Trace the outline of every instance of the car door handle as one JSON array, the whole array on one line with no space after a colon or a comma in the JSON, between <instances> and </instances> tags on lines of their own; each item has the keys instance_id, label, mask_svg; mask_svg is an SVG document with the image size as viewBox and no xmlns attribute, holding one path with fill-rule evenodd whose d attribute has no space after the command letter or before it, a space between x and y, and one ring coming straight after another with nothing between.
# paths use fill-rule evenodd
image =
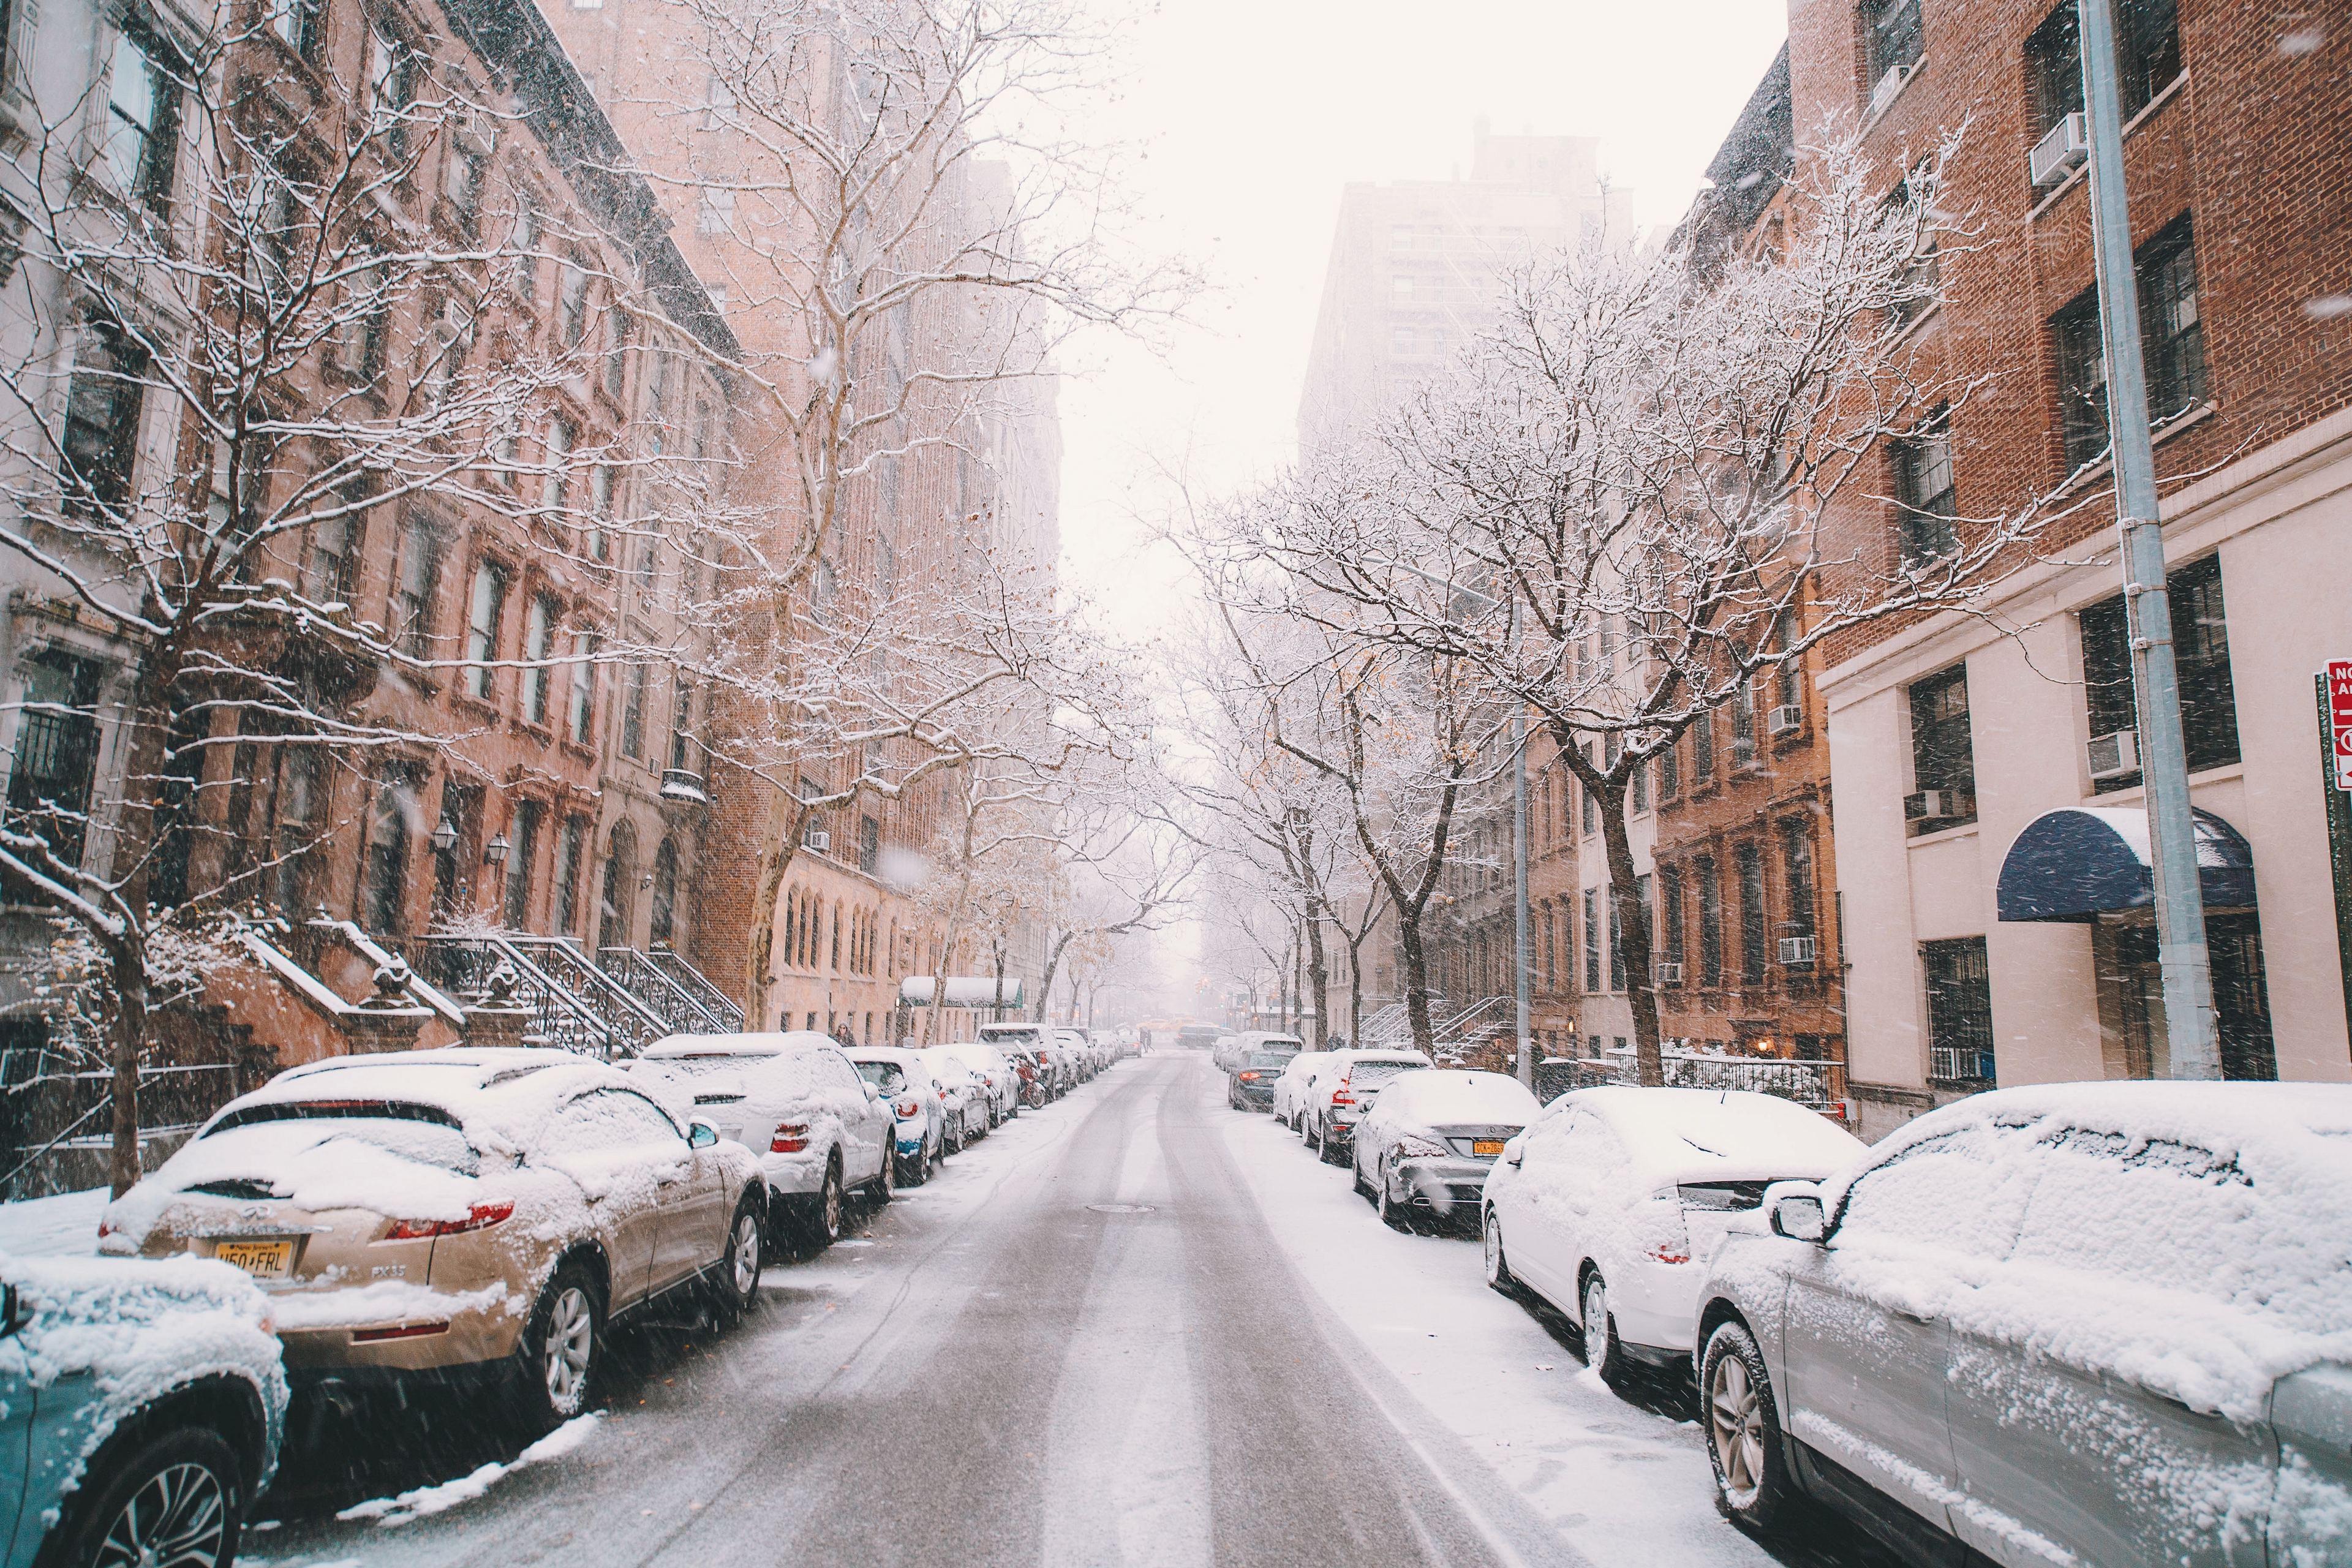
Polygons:
<instances>
[{"instance_id":1,"label":"car door handle","mask_svg":"<svg viewBox=\"0 0 2352 1568\"><path fill-rule=\"evenodd\" d=\"M1938 1321L1927 1314L1914 1311L1898 1307L1888 1309L1894 1316L1913 1323L1925 1326L1932 1326Z\"/></svg>"}]
</instances>

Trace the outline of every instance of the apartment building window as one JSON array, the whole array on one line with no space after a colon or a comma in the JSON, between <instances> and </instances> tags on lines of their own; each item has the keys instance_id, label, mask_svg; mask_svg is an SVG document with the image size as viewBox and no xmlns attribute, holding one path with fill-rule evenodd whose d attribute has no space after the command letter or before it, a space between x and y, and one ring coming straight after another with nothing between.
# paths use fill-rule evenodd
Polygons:
<instances>
[{"instance_id":1,"label":"apartment building window","mask_svg":"<svg viewBox=\"0 0 2352 1568\"><path fill-rule=\"evenodd\" d=\"M585 537L586 552L591 560L600 564L610 561L611 537L608 525L611 520L614 481L614 469L610 465L597 464L591 469L588 500L589 521Z\"/></svg>"},{"instance_id":2,"label":"apartment building window","mask_svg":"<svg viewBox=\"0 0 2352 1568\"><path fill-rule=\"evenodd\" d=\"M1598 792L1589 784L1583 784L1581 790L1581 830L1584 835L1592 836L1598 829Z\"/></svg>"},{"instance_id":3,"label":"apartment building window","mask_svg":"<svg viewBox=\"0 0 2352 1568\"><path fill-rule=\"evenodd\" d=\"M558 307L556 326L559 344L565 349L577 349L586 333L590 279L587 271L575 260L566 257L560 265Z\"/></svg>"},{"instance_id":4,"label":"apartment building window","mask_svg":"<svg viewBox=\"0 0 2352 1568\"><path fill-rule=\"evenodd\" d=\"M1968 1083L1993 1081L1996 1076L1987 945L1983 937L1923 942L1921 946L1929 1037L1929 1078L1933 1081Z\"/></svg>"},{"instance_id":5,"label":"apartment building window","mask_svg":"<svg viewBox=\"0 0 2352 1568\"><path fill-rule=\"evenodd\" d=\"M489 662L497 657L499 629L507 587L506 573L497 564L486 561L478 565L472 583L467 627L466 684L467 693L478 700L490 701L494 691L494 673Z\"/></svg>"},{"instance_id":6,"label":"apartment building window","mask_svg":"<svg viewBox=\"0 0 2352 1568\"><path fill-rule=\"evenodd\" d=\"M603 383L605 395L618 404L625 395L629 345L632 331L630 319L616 302L605 310L605 338Z\"/></svg>"},{"instance_id":7,"label":"apartment building window","mask_svg":"<svg viewBox=\"0 0 2352 1568\"><path fill-rule=\"evenodd\" d=\"M2207 379L2199 303L2192 220L2185 214L2141 247L2135 256L2151 423L2158 426L2203 403ZM2077 296L2053 319L2065 458L2070 470L2097 460L2109 443L2105 355L2095 286Z\"/></svg>"},{"instance_id":8,"label":"apartment building window","mask_svg":"<svg viewBox=\"0 0 2352 1568\"><path fill-rule=\"evenodd\" d=\"M1948 405L1940 406L1909 436L1893 443L1891 450L1897 502L1901 509L1901 552L1904 564L1917 567L1948 555L1958 549L1956 495Z\"/></svg>"},{"instance_id":9,"label":"apartment building window","mask_svg":"<svg viewBox=\"0 0 2352 1568\"><path fill-rule=\"evenodd\" d=\"M627 668L621 727L621 747L624 754L633 759L642 760L643 751L645 694L647 679L647 666L640 661L631 663Z\"/></svg>"},{"instance_id":10,"label":"apartment building window","mask_svg":"<svg viewBox=\"0 0 2352 1568\"><path fill-rule=\"evenodd\" d=\"M2127 120L2144 108L2179 75L2181 68L2176 0L2120 0L2115 7L2122 110ZM2084 110L2077 8L2072 0L2058 5L2028 39L2026 49L2032 93L2032 132L2037 141L2066 115Z\"/></svg>"},{"instance_id":11,"label":"apartment building window","mask_svg":"<svg viewBox=\"0 0 2352 1568\"><path fill-rule=\"evenodd\" d=\"M1694 787L1703 787L1711 782L1714 774L1714 716L1711 710L1697 714L1690 725L1692 746L1692 769Z\"/></svg>"},{"instance_id":12,"label":"apartment building window","mask_svg":"<svg viewBox=\"0 0 2352 1568\"><path fill-rule=\"evenodd\" d=\"M1644 763L1633 769L1630 780L1630 794L1632 809L1636 815L1649 812L1651 803L1649 798L1650 763Z\"/></svg>"},{"instance_id":13,"label":"apartment building window","mask_svg":"<svg viewBox=\"0 0 2352 1568\"><path fill-rule=\"evenodd\" d=\"M87 323L75 350L61 442L63 504L68 514L85 517L121 511L130 501L150 355L118 323L101 320Z\"/></svg>"},{"instance_id":14,"label":"apartment building window","mask_svg":"<svg viewBox=\"0 0 2352 1568\"><path fill-rule=\"evenodd\" d=\"M397 936L405 932L404 900L410 822L416 814L416 776L413 768L396 764L379 784L368 826L363 910L367 929L375 934Z\"/></svg>"},{"instance_id":15,"label":"apartment building window","mask_svg":"<svg viewBox=\"0 0 2352 1568\"><path fill-rule=\"evenodd\" d=\"M1924 31L1920 0L1865 0L1862 12L1867 63L1865 90L1875 95L1889 74L1909 70L1924 55Z\"/></svg>"},{"instance_id":16,"label":"apartment building window","mask_svg":"<svg viewBox=\"0 0 2352 1568\"><path fill-rule=\"evenodd\" d=\"M314 820L321 794L321 757L316 747L281 747L282 761L277 803L275 862L270 870L271 900L280 912L290 914L303 910L305 876L316 834Z\"/></svg>"},{"instance_id":17,"label":"apartment building window","mask_svg":"<svg viewBox=\"0 0 2352 1568\"><path fill-rule=\"evenodd\" d=\"M1717 862L1711 854L1701 854L1693 859L1691 872L1696 889L1699 922L1701 984L1711 987L1721 986L1724 976L1723 930L1720 885Z\"/></svg>"},{"instance_id":18,"label":"apartment building window","mask_svg":"<svg viewBox=\"0 0 2352 1568\"><path fill-rule=\"evenodd\" d=\"M1742 680L1735 692L1730 704L1732 737L1731 751L1731 765L1736 772L1751 766L1758 761L1755 690L1752 680Z\"/></svg>"},{"instance_id":19,"label":"apartment building window","mask_svg":"<svg viewBox=\"0 0 2352 1568\"><path fill-rule=\"evenodd\" d=\"M178 140L180 93L178 66L144 26L133 19L117 33L110 68L105 154L118 192L159 212L167 205L172 191Z\"/></svg>"},{"instance_id":20,"label":"apartment building window","mask_svg":"<svg viewBox=\"0 0 2352 1568\"><path fill-rule=\"evenodd\" d=\"M1800 818L1790 818L1780 824L1781 851L1787 909L1782 929L1791 936L1809 937L1815 933L1817 895L1813 867L1812 837L1809 824Z\"/></svg>"},{"instance_id":21,"label":"apartment building window","mask_svg":"<svg viewBox=\"0 0 2352 1568\"><path fill-rule=\"evenodd\" d=\"M530 887L535 864L538 837L545 808L542 802L526 800L518 804L513 822L513 840L509 847L504 898L504 921L510 930L521 931L527 927Z\"/></svg>"},{"instance_id":22,"label":"apartment building window","mask_svg":"<svg viewBox=\"0 0 2352 1568\"><path fill-rule=\"evenodd\" d=\"M1897 291L1890 307L1891 322L1898 331L1923 318L1939 300L1940 264L1932 203L1924 199L1915 174L1907 175L1886 198L1891 219L1908 223L1910 209L1916 205L1920 219L1913 251L1897 281Z\"/></svg>"},{"instance_id":23,"label":"apartment building window","mask_svg":"<svg viewBox=\"0 0 2352 1568\"><path fill-rule=\"evenodd\" d=\"M32 658L19 710L16 742L8 785L8 816L13 825L44 840L56 859L68 866L79 866L85 844L100 736L95 712L103 674L101 665L50 647Z\"/></svg>"},{"instance_id":24,"label":"apartment building window","mask_svg":"<svg viewBox=\"0 0 2352 1568\"><path fill-rule=\"evenodd\" d=\"M1678 796L1680 789L1679 739L1664 749L1658 758L1658 795L1661 802L1671 802Z\"/></svg>"},{"instance_id":25,"label":"apartment building window","mask_svg":"<svg viewBox=\"0 0 2352 1568\"><path fill-rule=\"evenodd\" d=\"M1916 835L1976 820L1971 728L1966 668L1962 665L1913 684L1909 690L1914 792L1906 805L1906 816Z\"/></svg>"},{"instance_id":26,"label":"apartment building window","mask_svg":"<svg viewBox=\"0 0 2352 1568\"><path fill-rule=\"evenodd\" d=\"M527 613L524 657L530 663L524 672L524 719L532 725L543 725L547 722L551 671L548 662L551 650L553 629L561 611L552 597L541 594L533 596Z\"/></svg>"},{"instance_id":27,"label":"apartment building window","mask_svg":"<svg viewBox=\"0 0 2352 1568\"><path fill-rule=\"evenodd\" d=\"M1660 906L1660 923L1652 939L1664 961L1679 966L1684 959L1684 938L1683 877L1679 867L1664 867L1657 872Z\"/></svg>"},{"instance_id":28,"label":"apartment building window","mask_svg":"<svg viewBox=\"0 0 2352 1568\"><path fill-rule=\"evenodd\" d=\"M573 744L587 746L592 739L596 669L594 660L600 642L593 633L578 632L572 637L572 662L569 680L568 737Z\"/></svg>"},{"instance_id":29,"label":"apartment building window","mask_svg":"<svg viewBox=\"0 0 2352 1568\"><path fill-rule=\"evenodd\" d=\"M1734 850L1740 927L1740 973L1743 985L1761 985L1766 976L1769 934L1766 922L1762 856L1757 845L1746 842Z\"/></svg>"},{"instance_id":30,"label":"apartment building window","mask_svg":"<svg viewBox=\"0 0 2352 1568\"><path fill-rule=\"evenodd\" d=\"M2168 584L2185 746L2191 772L2234 764L2241 756L2220 558L2216 554L2168 572ZM2088 731L2094 740L2138 728L2129 655L2129 628L2122 595L2086 607L2080 615ZM2095 794L2137 785L2141 775L2135 771L2093 780Z\"/></svg>"},{"instance_id":31,"label":"apartment building window","mask_svg":"<svg viewBox=\"0 0 2352 1568\"><path fill-rule=\"evenodd\" d=\"M1416 281L1412 274L1401 273L1393 276L1391 289L1391 301L1397 304L1410 304L1414 300L1416 293Z\"/></svg>"},{"instance_id":32,"label":"apartment building window","mask_svg":"<svg viewBox=\"0 0 2352 1568\"><path fill-rule=\"evenodd\" d=\"M691 771L692 745L693 689L682 673L674 679L671 742L668 767L675 771Z\"/></svg>"},{"instance_id":33,"label":"apartment building window","mask_svg":"<svg viewBox=\"0 0 2352 1568\"><path fill-rule=\"evenodd\" d=\"M655 859L649 911L648 945L656 949L668 949L674 946L678 873L678 852L675 839L666 837L657 847Z\"/></svg>"},{"instance_id":34,"label":"apartment building window","mask_svg":"<svg viewBox=\"0 0 2352 1568\"><path fill-rule=\"evenodd\" d=\"M590 829L587 818L577 815L566 816L559 834L554 873L554 933L567 936L578 934L580 882Z\"/></svg>"},{"instance_id":35,"label":"apartment building window","mask_svg":"<svg viewBox=\"0 0 2352 1568\"><path fill-rule=\"evenodd\" d=\"M1549 992L1556 990L1558 978L1557 910L1548 901L1542 908L1541 965L1544 989Z\"/></svg>"},{"instance_id":36,"label":"apartment building window","mask_svg":"<svg viewBox=\"0 0 2352 1568\"><path fill-rule=\"evenodd\" d=\"M394 158L404 157L408 151L411 131L409 121L415 104L416 59L406 43L393 31L390 22L378 19L369 29L368 77L372 132L383 136Z\"/></svg>"},{"instance_id":37,"label":"apartment building window","mask_svg":"<svg viewBox=\"0 0 2352 1568\"><path fill-rule=\"evenodd\" d=\"M635 883L634 831L625 821L615 826L612 833L603 873L598 913L597 942L600 948L627 945L631 932L632 918L631 900Z\"/></svg>"},{"instance_id":38,"label":"apartment building window","mask_svg":"<svg viewBox=\"0 0 2352 1568\"><path fill-rule=\"evenodd\" d=\"M437 533L428 519L414 514L404 521L398 566L392 591L390 606L391 636L394 645L404 653L418 659L428 656L431 606L437 578L440 547Z\"/></svg>"},{"instance_id":39,"label":"apartment building window","mask_svg":"<svg viewBox=\"0 0 2352 1568\"><path fill-rule=\"evenodd\" d=\"M705 236L719 236L731 232L736 193L726 186L709 185L702 188L698 206L697 222L698 232Z\"/></svg>"},{"instance_id":40,"label":"apartment building window","mask_svg":"<svg viewBox=\"0 0 2352 1568\"><path fill-rule=\"evenodd\" d=\"M1582 894L1583 969L1583 990L1589 994L1596 994L1601 990L1599 893L1597 889L1587 887Z\"/></svg>"},{"instance_id":41,"label":"apartment building window","mask_svg":"<svg viewBox=\"0 0 2352 1568\"><path fill-rule=\"evenodd\" d=\"M1627 986L1625 936L1614 898L1612 893L1604 896L1603 903L1610 964L1610 989L1615 992L1623 992Z\"/></svg>"},{"instance_id":42,"label":"apartment building window","mask_svg":"<svg viewBox=\"0 0 2352 1568\"><path fill-rule=\"evenodd\" d=\"M305 59L316 60L323 39L323 14L320 0L271 0L268 8L269 26L280 39Z\"/></svg>"},{"instance_id":43,"label":"apartment building window","mask_svg":"<svg viewBox=\"0 0 2352 1568\"><path fill-rule=\"evenodd\" d=\"M567 504L571 458L576 437L574 428L567 419L556 418L550 421L544 444L543 463L546 470L543 489L543 506L546 510L560 517Z\"/></svg>"}]
</instances>

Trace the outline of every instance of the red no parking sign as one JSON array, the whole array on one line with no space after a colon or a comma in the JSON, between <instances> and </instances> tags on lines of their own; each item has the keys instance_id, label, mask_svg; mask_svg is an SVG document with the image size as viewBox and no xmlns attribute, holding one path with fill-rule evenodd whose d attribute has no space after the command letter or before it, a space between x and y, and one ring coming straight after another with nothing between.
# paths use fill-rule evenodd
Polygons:
<instances>
[{"instance_id":1,"label":"red no parking sign","mask_svg":"<svg viewBox=\"0 0 2352 1568\"><path fill-rule=\"evenodd\" d=\"M2352 660L2337 660L2328 663L2326 674L2331 730L2334 780L2336 789L2352 793Z\"/></svg>"}]
</instances>

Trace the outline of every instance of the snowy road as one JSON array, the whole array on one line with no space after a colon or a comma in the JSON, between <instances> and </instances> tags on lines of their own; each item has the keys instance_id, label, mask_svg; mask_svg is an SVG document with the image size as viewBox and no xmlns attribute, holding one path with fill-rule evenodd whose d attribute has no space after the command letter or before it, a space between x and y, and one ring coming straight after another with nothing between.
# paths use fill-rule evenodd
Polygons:
<instances>
[{"instance_id":1,"label":"snowy road","mask_svg":"<svg viewBox=\"0 0 2352 1568\"><path fill-rule=\"evenodd\" d=\"M517 1447L446 1402L379 1412L301 1446L264 1512L283 1521L247 1539L251 1556L281 1568L394 1565L842 1563L1188 1567L1193 1564L1763 1564L1773 1560L1713 1514L1705 1458L1683 1396L1665 1387L1628 1404L1586 1373L1564 1329L1485 1289L1473 1241L1396 1236L1270 1119L1231 1112L1205 1059L1161 1055L1122 1066L1055 1106L1024 1115L814 1261L772 1268L761 1310L725 1338L685 1324L623 1336L604 1418L502 1470ZM1842 1532L1785 1561L1875 1563ZM353 1504L456 1480L446 1493L339 1521Z\"/></svg>"}]
</instances>

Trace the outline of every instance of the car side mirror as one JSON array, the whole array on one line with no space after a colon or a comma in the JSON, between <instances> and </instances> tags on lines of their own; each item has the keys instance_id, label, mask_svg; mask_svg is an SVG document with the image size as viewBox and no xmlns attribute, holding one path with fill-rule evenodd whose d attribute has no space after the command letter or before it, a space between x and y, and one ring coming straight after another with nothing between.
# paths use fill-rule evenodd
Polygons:
<instances>
[{"instance_id":1,"label":"car side mirror","mask_svg":"<svg viewBox=\"0 0 2352 1568\"><path fill-rule=\"evenodd\" d=\"M720 1140L716 1128L707 1121L698 1119L690 1123L688 1141L690 1147L697 1150L711 1148Z\"/></svg>"},{"instance_id":2,"label":"car side mirror","mask_svg":"<svg viewBox=\"0 0 2352 1568\"><path fill-rule=\"evenodd\" d=\"M1772 1206L1770 1223L1774 1233L1790 1239L1817 1244L1824 1239L1827 1229L1825 1214L1818 1194L1788 1194L1778 1198Z\"/></svg>"},{"instance_id":3,"label":"car side mirror","mask_svg":"<svg viewBox=\"0 0 2352 1568\"><path fill-rule=\"evenodd\" d=\"M870 1104L879 1098L877 1089L870 1081L861 1080L866 1100Z\"/></svg>"},{"instance_id":4,"label":"car side mirror","mask_svg":"<svg viewBox=\"0 0 2352 1568\"><path fill-rule=\"evenodd\" d=\"M1514 1167L1519 1167L1523 1165L1524 1148L1514 1141L1506 1146L1503 1155L1504 1163Z\"/></svg>"},{"instance_id":5,"label":"car side mirror","mask_svg":"<svg viewBox=\"0 0 2352 1568\"><path fill-rule=\"evenodd\" d=\"M22 1325L20 1289L14 1282L0 1286L0 1339L13 1336Z\"/></svg>"}]
</instances>

